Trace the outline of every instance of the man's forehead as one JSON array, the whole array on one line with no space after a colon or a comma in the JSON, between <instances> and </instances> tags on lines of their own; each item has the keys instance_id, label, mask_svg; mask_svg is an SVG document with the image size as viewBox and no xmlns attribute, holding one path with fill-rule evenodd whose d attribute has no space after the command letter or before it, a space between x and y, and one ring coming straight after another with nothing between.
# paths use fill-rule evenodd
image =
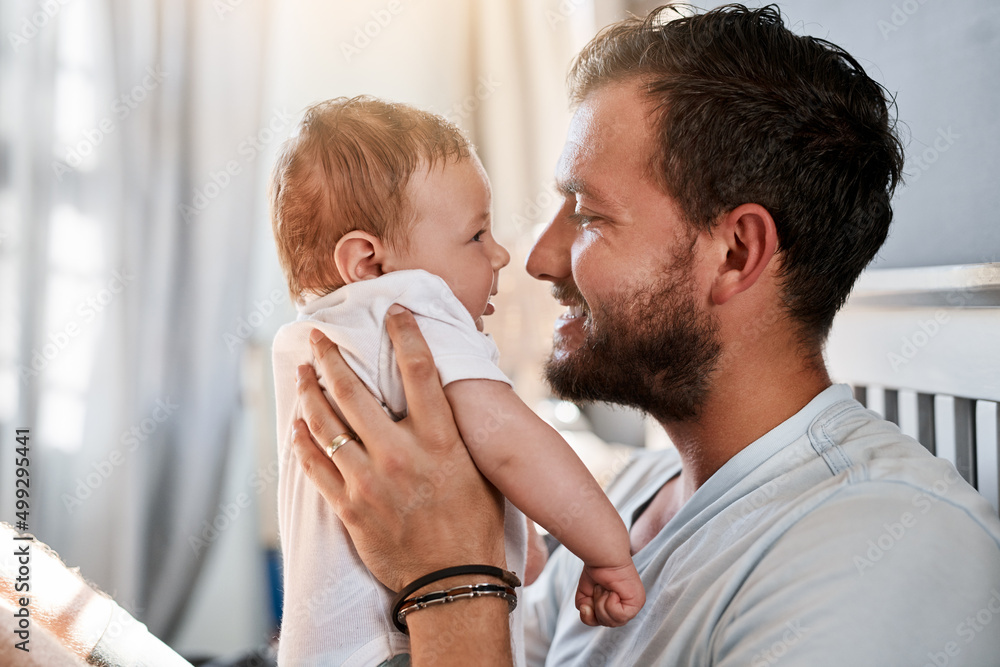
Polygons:
<instances>
[{"instance_id":1,"label":"man's forehead","mask_svg":"<svg viewBox=\"0 0 1000 667\"><path fill-rule=\"evenodd\" d=\"M556 168L555 178L557 189L564 195L580 194L599 202L614 204L614 193L607 188L609 178L616 180L625 175L636 180L643 180L649 176L649 157L654 141L653 125L649 113L648 100L633 83L624 82L603 87L591 93L581 102L572 119L565 144Z\"/></svg>"},{"instance_id":2,"label":"man's forehead","mask_svg":"<svg viewBox=\"0 0 1000 667\"><path fill-rule=\"evenodd\" d=\"M655 108L655 103L648 93L648 84L640 77L631 77L623 80L606 83L587 93L578 103L572 118L570 133L581 132L591 135L595 133L605 136L624 135L633 134L635 130L652 127L651 115Z\"/></svg>"}]
</instances>

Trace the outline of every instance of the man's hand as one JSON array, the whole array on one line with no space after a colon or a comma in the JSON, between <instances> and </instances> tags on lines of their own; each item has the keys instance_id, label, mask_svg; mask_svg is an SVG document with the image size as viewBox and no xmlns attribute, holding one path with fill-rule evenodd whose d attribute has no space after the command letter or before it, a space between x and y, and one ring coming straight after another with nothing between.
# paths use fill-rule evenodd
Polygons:
<instances>
[{"instance_id":1,"label":"man's hand","mask_svg":"<svg viewBox=\"0 0 1000 667\"><path fill-rule=\"evenodd\" d=\"M387 317L387 328L394 346L408 404L408 417L394 423L342 358L335 345L316 330L311 336L316 369L350 426L340 421L322 392L316 373L308 366L299 367L299 402L303 419L294 426L293 445L303 469L346 526L363 561L383 584L396 591L419 577L440 568L475 563L505 567L502 496L480 475L461 439L439 379L433 358L411 313L402 310ZM351 429L361 442L351 441L339 449L330 460L321 448Z\"/></svg>"}]
</instances>

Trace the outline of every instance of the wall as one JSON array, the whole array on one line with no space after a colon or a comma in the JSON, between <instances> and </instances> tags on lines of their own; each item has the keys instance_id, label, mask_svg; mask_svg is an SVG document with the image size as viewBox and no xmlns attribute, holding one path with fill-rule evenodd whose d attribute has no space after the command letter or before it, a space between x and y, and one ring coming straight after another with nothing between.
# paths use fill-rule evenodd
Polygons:
<instances>
[{"instance_id":1,"label":"wall","mask_svg":"<svg viewBox=\"0 0 1000 667\"><path fill-rule=\"evenodd\" d=\"M861 0L788 0L778 4L796 32L824 38L848 50L871 75L897 96L898 115L906 147L906 183L898 190L894 202L896 217L889 239L873 265L878 268L908 267L1000 261L1000 226L995 212L1000 202L997 174L1000 164L996 149L1000 144L1000 3L990 0L875 0L869 3ZM632 10L640 15L658 3L640 2ZM724 3L698 3L707 8Z\"/></svg>"}]
</instances>

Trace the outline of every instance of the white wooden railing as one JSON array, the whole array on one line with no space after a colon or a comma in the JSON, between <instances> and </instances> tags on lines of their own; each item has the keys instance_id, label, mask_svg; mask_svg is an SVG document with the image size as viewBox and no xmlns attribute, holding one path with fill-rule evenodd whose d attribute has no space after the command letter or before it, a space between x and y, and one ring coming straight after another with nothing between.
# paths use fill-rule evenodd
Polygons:
<instances>
[{"instance_id":1,"label":"white wooden railing","mask_svg":"<svg viewBox=\"0 0 1000 667\"><path fill-rule=\"evenodd\" d=\"M827 346L827 359L834 380L854 385L856 397L865 405L899 425L902 431L918 439L931 452L953 462L960 473L1000 512L1000 411L1000 263L870 271L861 277L846 308L837 318Z\"/></svg>"}]
</instances>

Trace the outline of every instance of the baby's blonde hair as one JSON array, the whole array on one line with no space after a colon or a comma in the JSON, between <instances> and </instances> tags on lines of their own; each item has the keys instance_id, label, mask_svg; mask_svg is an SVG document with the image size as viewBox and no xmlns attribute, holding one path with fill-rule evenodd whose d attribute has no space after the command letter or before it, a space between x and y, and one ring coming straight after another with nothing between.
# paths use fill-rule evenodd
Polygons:
<instances>
[{"instance_id":1,"label":"baby's blonde hair","mask_svg":"<svg viewBox=\"0 0 1000 667\"><path fill-rule=\"evenodd\" d=\"M293 301L301 301L304 294L326 294L345 284L334 263L334 250L340 237L356 229L370 233L391 248L405 249L407 229L414 216L404 190L411 176L422 164L432 168L436 162L469 158L474 150L457 126L442 117L402 104L385 102L367 95L351 98L341 97L309 106L296 132L281 146L271 177L269 192L270 214L279 257Z\"/></svg>"}]
</instances>

